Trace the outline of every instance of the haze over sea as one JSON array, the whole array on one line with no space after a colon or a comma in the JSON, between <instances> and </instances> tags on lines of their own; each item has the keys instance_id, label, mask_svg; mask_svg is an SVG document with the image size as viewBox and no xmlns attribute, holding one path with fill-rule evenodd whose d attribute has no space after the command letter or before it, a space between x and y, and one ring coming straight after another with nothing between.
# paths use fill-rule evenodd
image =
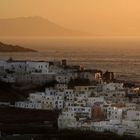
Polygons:
<instances>
[{"instance_id":1,"label":"haze over sea","mask_svg":"<svg viewBox=\"0 0 140 140\"><path fill-rule=\"evenodd\" d=\"M101 37L94 37L72 38L45 38L41 37L43 38L1 38L0 42L1 41L7 44L7 43L12 44L16 44L25 47L35 49L39 51L38 53L0 53L0 59L8 59L10 56L16 59L41 60L56 60L67 59L70 64L79 64L84 66L88 68L100 69L105 71L106 70L112 71L118 73L116 74L122 78L126 78L132 81L136 81L140 82L140 72L139 74L140 68L140 37L107 37L109 38Z\"/></svg>"}]
</instances>

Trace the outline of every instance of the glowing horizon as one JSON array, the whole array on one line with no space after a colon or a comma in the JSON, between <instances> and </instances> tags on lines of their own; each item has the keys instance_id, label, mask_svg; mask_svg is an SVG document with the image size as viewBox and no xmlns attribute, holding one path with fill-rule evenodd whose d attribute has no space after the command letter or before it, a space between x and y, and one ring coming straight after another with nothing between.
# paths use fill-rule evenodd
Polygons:
<instances>
[{"instance_id":1,"label":"glowing horizon","mask_svg":"<svg viewBox=\"0 0 140 140\"><path fill-rule=\"evenodd\" d=\"M0 18L8 18L36 16L40 16L48 19L51 21L67 28L90 32L95 34L108 35L140 35L140 25L139 27L140 21L140 7L139 9L140 1L138 0L84 0L67 0L69 1L63 0L29 0L31 1L25 0L10 0L12 1L6 0L1 0L0 3Z\"/></svg>"}]
</instances>

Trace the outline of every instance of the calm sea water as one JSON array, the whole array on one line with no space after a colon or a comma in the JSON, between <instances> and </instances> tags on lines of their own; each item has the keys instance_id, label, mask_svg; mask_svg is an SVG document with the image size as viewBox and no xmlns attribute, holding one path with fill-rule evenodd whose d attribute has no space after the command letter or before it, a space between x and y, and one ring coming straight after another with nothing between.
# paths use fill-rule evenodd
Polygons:
<instances>
[{"instance_id":1,"label":"calm sea water","mask_svg":"<svg viewBox=\"0 0 140 140\"><path fill-rule=\"evenodd\" d=\"M39 51L38 53L0 53L0 59L7 59L11 56L15 59L19 59L40 60L60 60L64 58L67 59L70 64L79 64L89 68L92 68L112 71L119 75L126 77L130 80L134 80L140 82L140 38L120 38L116 37L112 38L104 38L99 37L97 38L17 38L1 38L1 41L6 42L4 43L16 44L20 45L24 47L35 49Z\"/></svg>"}]
</instances>

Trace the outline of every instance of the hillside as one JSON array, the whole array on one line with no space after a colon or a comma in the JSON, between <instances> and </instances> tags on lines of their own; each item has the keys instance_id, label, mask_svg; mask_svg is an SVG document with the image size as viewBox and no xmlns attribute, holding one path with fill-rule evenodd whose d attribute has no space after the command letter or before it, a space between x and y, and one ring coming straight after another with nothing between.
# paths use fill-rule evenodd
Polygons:
<instances>
[{"instance_id":1,"label":"hillside","mask_svg":"<svg viewBox=\"0 0 140 140\"><path fill-rule=\"evenodd\" d=\"M0 43L0 52L37 52L34 50L22 47L17 45L13 45L5 44L1 42Z\"/></svg>"},{"instance_id":2,"label":"hillside","mask_svg":"<svg viewBox=\"0 0 140 140\"><path fill-rule=\"evenodd\" d=\"M31 36L29 37L34 37L51 36L85 36L90 35L90 34L78 31L71 30L69 29L65 29L65 28L58 25L52 22L47 19L40 17L21 17L17 18L5 19L0 19L0 36L3 37L18 37L22 36L26 37Z\"/></svg>"},{"instance_id":3,"label":"hillside","mask_svg":"<svg viewBox=\"0 0 140 140\"><path fill-rule=\"evenodd\" d=\"M16 89L13 89L11 85L7 83L1 82L0 80L0 102L5 101L14 101L24 99L24 95L23 97L20 92L15 90Z\"/></svg>"}]
</instances>

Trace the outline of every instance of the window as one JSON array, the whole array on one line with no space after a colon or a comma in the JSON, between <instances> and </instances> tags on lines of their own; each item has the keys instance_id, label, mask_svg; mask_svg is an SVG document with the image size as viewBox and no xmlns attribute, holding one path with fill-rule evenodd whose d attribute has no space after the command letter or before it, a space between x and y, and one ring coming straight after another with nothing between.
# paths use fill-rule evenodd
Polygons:
<instances>
[{"instance_id":1,"label":"window","mask_svg":"<svg viewBox=\"0 0 140 140\"><path fill-rule=\"evenodd\" d=\"M136 116L139 116L140 114L138 113L136 113Z\"/></svg>"}]
</instances>

